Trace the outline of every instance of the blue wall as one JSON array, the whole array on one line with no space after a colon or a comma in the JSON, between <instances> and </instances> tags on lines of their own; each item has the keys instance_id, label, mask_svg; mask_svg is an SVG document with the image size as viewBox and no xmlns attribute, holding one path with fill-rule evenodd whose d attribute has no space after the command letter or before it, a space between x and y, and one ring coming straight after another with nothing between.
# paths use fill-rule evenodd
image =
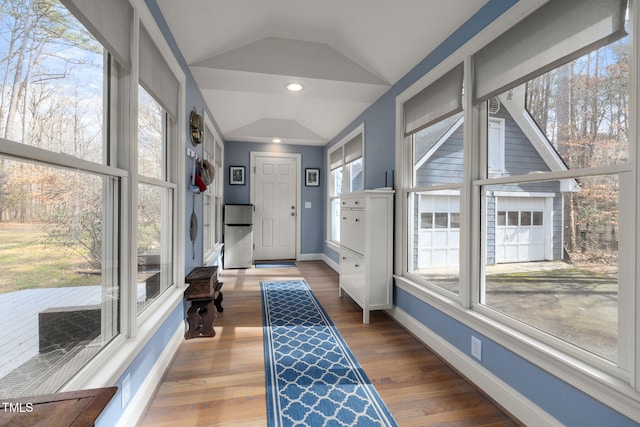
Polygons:
<instances>
[{"instance_id":1,"label":"blue wall","mask_svg":"<svg viewBox=\"0 0 640 427\"><path fill-rule=\"evenodd\" d=\"M394 289L394 304L463 352L468 355L471 334L483 338L483 361L479 363L563 423L570 426L624 426L637 424L582 392L473 330L399 288ZM325 160L327 150L342 139L360 124L365 123L365 189L371 189L384 186L384 172L393 171L395 163L395 98L401 93L463 45L513 5L517 0L490 0L481 10L452 34L438 47L395 84L371 106L325 146ZM338 254L324 243L324 254L338 263ZM323 227L326 232L327 222L325 214Z\"/></svg>"},{"instance_id":2,"label":"blue wall","mask_svg":"<svg viewBox=\"0 0 640 427\"><path fill-rule=\"evenodd\" d=\"M322 220L324 216L325 199L324 201L326 177L323 160L324 147L281 144L274 144L228 141L225 145L224 202L229 204L240 203L250 203L250 176L249 169L251 152L290 153L301 154L302 172L301 183L301 204L299 211L301 215L301 254L321 254L323 246L323 235ZM229 166L245 166L246 170L245 181L247 185L229 185ZM306 168L319 168L321 183L320 187L305 187L304 182L304 172ZM311 208L305 208L305 202L311 202Z\"/></svg>"}]
</instances>

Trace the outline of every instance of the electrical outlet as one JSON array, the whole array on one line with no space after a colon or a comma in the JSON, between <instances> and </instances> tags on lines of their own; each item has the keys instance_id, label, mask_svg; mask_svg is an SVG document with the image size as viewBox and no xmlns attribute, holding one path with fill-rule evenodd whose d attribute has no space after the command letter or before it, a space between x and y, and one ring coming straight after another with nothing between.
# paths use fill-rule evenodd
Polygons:
<instances>
[{"instance_id":1,"label":"electrical outlet","mask_svg":"<svg viewBox=\"0 0 640 427\"><path fill-rule=\"evenodd\" d=\"M471 340L471 355L477 359L481 361L482 359L482 343L480 339L472 335Z\"/></svg>"},{"instance_id":2,"label":"electrical outlet","mask_svg":"<svg viewBox=\"0 0 640 427\"><path fill-rule=\"evenodd\" d=\"M129 372L125 377L122 382L121 399L121 408L124 409L129 401L131 397L131 375Z\"/></svg>"}]
</instances>

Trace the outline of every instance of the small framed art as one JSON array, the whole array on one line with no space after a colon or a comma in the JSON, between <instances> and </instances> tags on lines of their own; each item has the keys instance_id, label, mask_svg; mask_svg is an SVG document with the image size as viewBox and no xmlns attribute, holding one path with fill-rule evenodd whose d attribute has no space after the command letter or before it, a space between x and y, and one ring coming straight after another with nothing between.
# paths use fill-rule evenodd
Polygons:
<instances>
[{"instance_id":1,"label":"small framed art","mask_svg":"<svg viewBox=\"0 0 640 427\"><path fill-rule=\"evenodd\" d=\"M305 186L316 187L320 186L320 169L314 168L306 168L305 171Z\"/></svg>"},{"instance_id":2,"label":"small framed art","mask_svg":"<svg viewBox=\"0 0 640 427\"><path fill-rule=\"evenodd\" d=\"M229 181L230 185L245 185L245 166L229 166Z\"/></svg>"}]
</instances>

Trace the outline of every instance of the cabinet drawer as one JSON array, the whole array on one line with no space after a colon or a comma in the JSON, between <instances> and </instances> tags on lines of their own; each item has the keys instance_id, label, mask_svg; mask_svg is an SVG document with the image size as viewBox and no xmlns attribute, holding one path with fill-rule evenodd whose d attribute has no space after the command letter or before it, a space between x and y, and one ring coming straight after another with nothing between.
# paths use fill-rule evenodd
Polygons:
<instances>
[{"instance_id":1,"label":"cabinet drawer","mask_svg":"<svg viewBox=\"0 0 640 427\"><path fill-rule=\"evenodd\" d=\"M365 241L365 212L361 210L349 209L341 209L341 244L358 253L364 255Z\"/></svg>"},{"instance_id":2,"label":"cabinet drawer","mask_svg":"<svg viewBox=\"0 0 640 427\"><path fill-rule=\"evenodd\" d=\"M364 258L361 256L353 252L343 248L341 251L340 270L340 281L342 286L349 294L352 298L361 304L364 302L366 289L365 284L365 271Z\"/></svg>"},{"instance_id":3,"label":"cabinet drawer","mask_svg":"<svg viewBox=\"0 0 640 427\"><path fill-rule=\"evenodd\" d=\"M344 198L344 196L341 200L341 207L348 208L364 208L365 206L365 199L361 197L354 197Z\"/></svg>"}]
</instances>

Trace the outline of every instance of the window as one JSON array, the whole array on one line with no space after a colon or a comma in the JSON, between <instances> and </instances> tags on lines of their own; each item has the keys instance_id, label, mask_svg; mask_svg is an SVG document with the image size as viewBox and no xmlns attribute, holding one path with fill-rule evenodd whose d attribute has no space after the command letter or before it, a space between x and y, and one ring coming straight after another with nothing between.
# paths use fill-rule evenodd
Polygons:
<instances>
[{"instance_id":1,"label":"window","mask_svg":"<svg viewBox=\"0 0 640 427\"><path fill-rule=\"evenodd\" d=\"M140 63L138 91L137 160L137 247L138 268L137 283L137 311L139 315L172 286L176 284L174 264L177 256L174 243L175 235L175 211L177 204L177 191L175 166L171 167L171 159L175 158L177 137L175 120L177 116L179 84L174 74L145 26L140 24Z\"/></svg>"},{"instance_id":2,"label":"window","mask_svg":"<svg viewBox=\"0 0 640 427\"><path fill-rule=\"evenodd\" d=\"M6 4L0 11L0 78L6 83L2 88L0 137L0 322L5 327L0 344L0 394L9 397L53 393L120 333L120 292L118 248L120 244L118 212L120 206L123 171L114 167L109 155L104 108L111 100L104 90L107 71L117 66L111 55L95 37L59 3L11 2L12 12ZM55 375L48 366L56 366Z\"/></svg>"},{"instance_id":3,"label":"window","mask_svg":"<svg viewBox=\"0 0 640 427\"><path fill-rule=\"evenodd\" d=\"M507 152L514 151L509 168L515 172L513 180L504 179L498 184L484 183L483 190L486 210L497 204L499 219L506 216L507 225L493 225L490 214L484 223L487 230L495 230L491 240L487 234L484 243L487 262L482 304L544 332L567 343L614 362L619 360L618 306L620 266L618 252L621 222L619 209L622 179L628 168L628 74L628 38L625 37L548 71L496 97L504 100L501 112L505 117L530 117L528 122L520 120L521 127L535 121L535 128L512 134L505 142ZM504 292L505 287L524 292L512 279L521 275L528 270L526 283L534 289L525 300ZM493 265L512 262L537 264L515 265L496 275ZM533 134L538 129L543 137L533 143L527 143L526 134ZM564 180L547 180L547 176L558 171L564 172ZM507 187L511 190L509 198L495 196ZM562 162L544 162L544 155L559 158ZM534 197L542 192L548 193L548 197ZM491 131L491 117L489 113L489 136ZM507 119L515 125L517 119Z\"/></svg>"},{"instance_id":4,"label":"window","mask_svg":"<svg viewBox=\"0 0 640 427\"><path fill-rule=\"evenodd\" d=\"M458 294L460 243L460 191L463 180L463 117L461 101L462 93L462 66L458 66L405 103L405 143L411 156L411 180L407 198L407 223L411 225L407 231L407 273L425 286ZM439 115L429 113L430 108L436 108ZM444 110L440 107L444 104L451 108Z\"/></svg>"},{"instance_id":5,"label":"window","mask_svg":"<svg viewBox=\"0 0 640 427\"><path fill-rule=\"evenodd\" d=\"M490 117L488 121L488 146L487 150L488 154L487 159L488 169L489 173L502 174L506 173L505 166L505 119Z\"/></svg>"},{"instance_id":6,"label":"window","mask_svg":"<svg viewBox=\"0 0 640 427\"><path fill-rule=\"evenodd\" d=\"M402 269L395 283L465 324L473 312L474 327L501 344L551 372L558 373L566 381L628 415L633 414L639 400L637 347L638 307L635 301L637 248L636 208L639 197L635 152L629 138L637 133L637 98L630 80L638 47L626 33L625 17L637 21L639 10L626 11L626 1L570 1L545 3L527 18L469 56L461 53L447 60L448 65L465 60L465 108L452 102L463 92L454 85L453 70L430 79L424 88L409 88L397 101L404 115L404 134L398 140L400 183L401 213L407 220L398 236L397 256ZM615 397L603 397L602 387L619 396L619 380L625 382L634 403L625 404ZM453 272L447 264L453 257L461 261ZM589 376L575 366L588 366Z\"/></svg>"},{"instance_id":7,"label":"window","mask_svg":"<svg viewBox=\"0 0 640 427\"><path fill-rule=\"evenodd\" d=\"M137 325L157 321L152 311L143 308L172 301L168 293L183 301L180 292L168 292L176 282L177 272L183 270L176 246L176 209L180 208L182 190L176 183L184 168L177 160L177 118L181 86L173 71L179 67L173 57L169 67L164 50L149 46L152 39L145 27L140 29L140 58L131 55L133 26L141 24L128 0L110 0L108 9L99 2L71 0L29 2L9 0L0 11L0 78L5 82L0 99L0 259L0 323L7 325L20 321L20 327L5 335L0 351L0 394L8 398L51 393L67 388L79 389L105 365L119 363L111 372L120 376L120 362L111 360L125 340L134 348L149 339L153 326L138 334ZM133 73L139 63L140 88Z\"/></svg>"},{"instance_id":8,"label":"window","mask_svg":"<svg viewBox=\"0 0 640 427\"><path fill-rule=\"evenodd\" d=\"M213 125L209 123L209 119L205 119L205 139L204 156L207 161L214 165L214 179L203 194L204 211L203 216L204 258L205 264L212 262L221 243L222 229L222 200L223 180L219 178L222 170L223 160L222 156L223 150L220 138L214 137Z\"/></svg>"},{"instance_id":9,"label":"window","mask_svg":"<svg viewBox=\"0 0 640 427\"><path fill-rule=\"evenodd\" d=\"M345 138L328 152L328 159L330 167L328 199L329 212L328 241L338 245L340 241L340 193L360 191L364 189L363 137L364 127L360 126L350 135Z\"/></svg>"},{"instance_id":10,"label":"window","mask_svg":"<svg viewBox=\"0 0 640 427\"><path fill-rule=\"evenodd\" d=\"M167 180L167 157L169 116L147 91L140 85L138 92L138 193L137 239L138 275L138 311L140 313L173 284L172 257L172 242L173 188Z\"/></svg>"}]
</instances>

